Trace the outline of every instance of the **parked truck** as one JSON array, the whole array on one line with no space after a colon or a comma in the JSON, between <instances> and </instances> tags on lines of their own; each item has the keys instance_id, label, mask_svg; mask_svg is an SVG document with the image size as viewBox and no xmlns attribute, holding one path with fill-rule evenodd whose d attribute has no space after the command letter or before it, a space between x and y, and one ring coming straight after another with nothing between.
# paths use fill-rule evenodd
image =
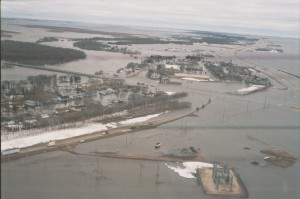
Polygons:
<instances>
[{"instance_id":1,"label":"parked truck","mask_svg":"<svg viewBox=\"0 0 300 199\"><path fill-rule=\"evenodd\" d=\"M48 147L56 146L54 145L56 144L55 141L51 141L48 143Z\"/></svg>"}]
</instances>

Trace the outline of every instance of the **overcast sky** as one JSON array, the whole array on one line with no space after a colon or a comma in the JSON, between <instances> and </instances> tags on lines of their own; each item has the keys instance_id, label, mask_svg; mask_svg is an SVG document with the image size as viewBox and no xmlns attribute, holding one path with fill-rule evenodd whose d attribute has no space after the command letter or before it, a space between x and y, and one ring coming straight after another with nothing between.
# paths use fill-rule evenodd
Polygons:
<instances>
[{"instance_id":1,"label":"overcast sky","mask_svg":"<svg viewBox=\"0 0 300 199\"><path fill-rule=\"evenodd\" d=\"M218 31L227 32L243 33L289 37L300 37L300 5L299 0L117 0L17 0L1 0L1 17L10 17L40 19L61 20L89 22L105 24L138 25L158 27Z\"/></svg>"}]
</instances>

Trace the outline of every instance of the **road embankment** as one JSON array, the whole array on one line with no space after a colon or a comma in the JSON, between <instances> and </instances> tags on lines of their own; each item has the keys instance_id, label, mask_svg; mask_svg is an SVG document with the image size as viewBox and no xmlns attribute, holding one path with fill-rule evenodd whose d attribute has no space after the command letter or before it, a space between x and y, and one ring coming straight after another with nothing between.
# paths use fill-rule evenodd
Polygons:
<instances>
[{"instance_id":1,"label":"road embankment","mask_svg":"<svg viewBox=\"0 0 300 199\"><path fill-rule=\"evenodd\" d=\"M64 150L68 146L74 146L81 143L94 141L100 139L106 139L112 137L123 135L147 129L155 128L161 125L172 122L185 117L189 115L197 112L199 110L195 110L183 115L176 117L168 119L161 119L149 122L145 122L141 124L138 123L133 125L129 125L121 127L109 129L110 130L97 131L92 133L69 138L61 140L56 141L55 146L48 146L48 143L40 143L29 147L21 148L19 153L7 155L1 155L1 162L4 162L13 160L28 156L36 155L37 154L60 150ZM208 105L209 103L205 104Z\"/></svg>"}]
</instances>

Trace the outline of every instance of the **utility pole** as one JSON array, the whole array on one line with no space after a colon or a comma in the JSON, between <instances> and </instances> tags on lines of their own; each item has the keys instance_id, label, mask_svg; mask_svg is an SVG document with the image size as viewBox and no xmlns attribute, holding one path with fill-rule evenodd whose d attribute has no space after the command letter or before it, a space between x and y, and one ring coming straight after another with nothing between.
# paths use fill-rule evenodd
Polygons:
<instances>
[{"instance_id":1,"label":"utility pole","mask_svg":"<svg viewBox=\"0 0 300 199\"><path fill-rule=\"evenodd\" d=\"M223 94L223 120L225 120L225 94Z\"/></svg>"},{"instance_id":2,"label":"utility pole","mask_svg":"<svg viewBox=\"0 0 300 199\"><path fill-rule=\"evenodd\" d=\"M159 180L158 182L159 178L159 163L157 163L157 167L156 180L156 184L158 184Z\"/></svg>"},{"instance_id":3,"label":"utility pole","mask_svg":"<svg viewBox=\"0 0 300 199\"><path fill-rule=\"evenodd\" d=\"M141 179L142 173L143 164L141 162L140 167L140 172L139 176Z\"/></svg>"},{"instance_id":4,"label":"utility pole","mask_svg":"<svg viewBox=\"0 0 300 199\"><path fill-rule=\"evenodd\" d=\"M100 178L99 164L99 158L97 161L97 172L96 179L98 185Z\"/></svg>"},{"instance_id":5,"label":"utility pole","mask_svg":"<svg viewBox=\"0 0 300 199\"><path fill-rule=\"evenodd\" d=\"M247 114L249 110L249 100L247 103Z\"/></svg>"}]
</instances>

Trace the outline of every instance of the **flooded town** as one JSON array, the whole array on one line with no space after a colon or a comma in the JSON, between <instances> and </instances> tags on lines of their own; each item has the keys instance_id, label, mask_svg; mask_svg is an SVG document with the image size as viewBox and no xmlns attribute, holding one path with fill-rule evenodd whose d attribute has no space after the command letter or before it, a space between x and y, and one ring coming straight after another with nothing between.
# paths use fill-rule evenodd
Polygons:
<instances>
[{"instance_id":1,"label":"flooded town","mask_svg":"<svg viewBox=\"0 0 300 199\"><path fill-rule=\"evenodd\" d=\"M252 34L236 34L185 29L159 28L154 29L136 26L108 25L50 20L36 20L1 17L1 198L216 198L298 198L300 194L299 186L300 126L300 76L299 39L291 38L259 36Z\"/></svg>"}]
</instances>

